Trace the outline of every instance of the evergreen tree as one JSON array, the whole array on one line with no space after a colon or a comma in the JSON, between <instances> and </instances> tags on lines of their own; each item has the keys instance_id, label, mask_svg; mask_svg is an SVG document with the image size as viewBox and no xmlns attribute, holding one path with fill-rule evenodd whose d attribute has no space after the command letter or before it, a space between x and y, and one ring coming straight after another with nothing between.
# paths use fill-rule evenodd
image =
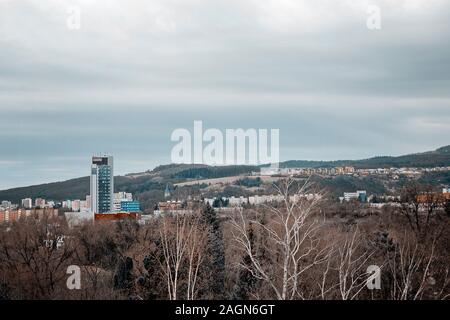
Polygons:
<instances>
[{"instance_id":1,"label":"evergreen tree","mask_svg":"<svg viewBox=\"0 0 450 320\"><path fill-rule=\"evenodd\" d=\"M9 300L9 288L7 284L2 282L0 282L0 300Z\"/></svg>"},{"instance_id":2,"label":"evergreen tree","mask_svg":"<svg viewBox=\"0 0 450 320\"><path fill-rule=\"evenodd\" d=\"M114 288L119 290L122 289L122 290L130 288L132 283L132 277L131 272L133 268L133 262L131 258L129 257L125 257L124 259L120 259L117 265L116 271L114 275Z\"/></svg>"},{"instance_id":3,"label":"evergreen tree","mask_svg":"<svg viewBox=\"0 0 450 320\"><path fill-rule=\"evenodd\" d=\"M208 283L209 291L213 296L214 299L224 299L225 273L225 256L223 238L222 227L215 211L209 204L206 204L202 212L201 220L208 228L208 255L211 259L209 269L211 276Z\"/></svg>"},{"instance_id":4,"label":"evergreen tree","mask_svg":"<svg viewBox=\"0 0 450 320\"><path fill-rule=\"evenodd\" d=\"M446 199L444 207L445 207L445 211L448 217L449 216L450 218L450 198L448 199Z\"/></svg>"},{"instance_id":5,"label":"evergreen tree","mask_svg":"<svg viewBox=\"0 0 450 320\"><path fill-rule=\"evenodd\" d=\"M257 280L253 275L250 270L252 264L250 256L246 253L242 260L242 265L239 271L239 275L236 283L233 290L233 294L232 298L235 300L249 300L251 297L251 293L254 291ZM254 245L254 234L253 229L250 223L248 232L249 240L253 251Z\"/></svg>"},{"instance_id":6,"label":"evergreen tree","mask_svg":"<svg viewBox=\"0 0 450 320\"><path fill-rule=\"evenodd\" d=\"M160 271L161 266L164 262L164 258L162 246L160 239L155 239L155 246L153 250L147 255L143 258L143 266L146 271L138 277L137 282L141 291L142 289L142 295L144 299L151 300L157 299L158 297L162 295L161 291L166 289L166 287L161 288L161 284Z\"/></svg>"}]
</instances>

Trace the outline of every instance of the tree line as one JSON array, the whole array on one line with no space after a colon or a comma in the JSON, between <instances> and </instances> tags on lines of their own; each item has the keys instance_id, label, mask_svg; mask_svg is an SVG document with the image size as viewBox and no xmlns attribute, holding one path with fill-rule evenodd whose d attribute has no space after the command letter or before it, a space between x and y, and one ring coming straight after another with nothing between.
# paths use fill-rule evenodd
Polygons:
<instances>
[{"instance_id":1,"label":"tree line","mask_svg":"<svg viewBox=\"0 0 450 320\"><path fill-rule=\"evenodd\" d=\"M283 202L239 209L232 214L223 214L206 204L191 214L158 216L145 226L133 221L86 224L69 230L63 218L25 219L13 223L0 225L0 299L136 299L140 300L169 299L236 299L241 300L264 299L323 299L327 300L380 299L404 300L433 299L446 299L450 298L449 255L447 247L449 240L449 203L433 197L434 193L414 184L404 189L401 206L384 208L380 211L373 211L353 203L338 205L327 200L327 195L310 182L301 183L288 179L275 184L274 189L284 198ZM69 266L78 266L81 272L81 288L72 290L67 287ZM428 194L427 201L417 201L417 194ZM315 193L313 198L301 195Z\"/></svg>"}]
</instances>

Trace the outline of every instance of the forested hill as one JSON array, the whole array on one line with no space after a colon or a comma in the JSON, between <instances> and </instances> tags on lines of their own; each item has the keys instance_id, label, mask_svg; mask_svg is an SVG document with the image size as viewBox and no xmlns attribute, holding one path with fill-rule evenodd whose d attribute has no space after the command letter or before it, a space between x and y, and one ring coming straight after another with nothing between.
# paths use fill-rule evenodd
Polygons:
<instances>
[{"instance_id":1,"label":"forested hill","mask_svg":"<svg viewBox=\"0 0 450 320\"><path fill-rule=\"evenodd\" d=\"M388 168L395 167L393 168L408 167L435 167L450 166L450 145L429 152L413 154L395 157L389 156L381 156L360 160L349 160L327 161L310 161L298 160L288 161L280 163L280 167L286 168L301 167L325 167L348 166L353 166L360 169L371 168Z\"/></svg>"},{"instance_id":2,"label":"forested hill","mask_svg":"<svg viewBox=\"0 0 450 320\"><path fill-rule=\"evenodd\" d=\"M192 179L204 179L224 177L249 174L253 171L259 171L259 167L249 166L228 166L212 167L204 165L194 165L174 164L168 165L160 166L151 171L129 174L125 176L116 176L114 181L116 191L122 191L131 192L136 195L153 190L159 190L163 193L166 183L173 183L182 182ZM0 200L8 200L14 203L20 203L21 199L28 198L34 199L40 197L57 201L69 199L84 199L89 192L89 177L82 177L65 181L37 185L11 189L0 191Z\"/></svg>"},{"instance_id":3,"label":"forested hill","mask_svg":"<svg viewBox=\"0 0 450 320\"><path fill-rule=\"evenodd\" d=\"M170 164L157 167L153 170L141 173L136 173L115 177L115 186L116 190L131 192L136 195L157 190L163 192L166 184L198 179L207 179L249 174L254 171L259 171L259 167L251 166L218 166L214 167L203 165ZM357 168L404 167L427 167L450 166L450 145L433 151L396 157L383 156L362 160L316 161L287 161L280 164L281 167L318 167L353 166ZM18 204L22 198L29 198L35 199L39 197L59 201L67 199L84 199L89 192L89 177L82 177L65 181L11 189L0 191L0 200L8 200Z\"/></svg>"}]
</instances>

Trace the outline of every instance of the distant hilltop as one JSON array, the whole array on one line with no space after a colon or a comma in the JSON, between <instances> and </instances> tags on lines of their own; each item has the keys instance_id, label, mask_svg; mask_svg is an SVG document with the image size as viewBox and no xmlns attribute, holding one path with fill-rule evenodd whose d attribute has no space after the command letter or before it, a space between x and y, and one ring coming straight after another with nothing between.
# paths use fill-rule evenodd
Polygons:
<instances>
[{"instance_id":1,"label":"distant hilltop","mask_svg":"<svg viewBox=\"0 0 450 320\"><path fill-rule=\"evenodd\" d=\"M163 194L167 183L181 183L187 181L228 177L250 174L255 171L259 171L262 166L217 166L178 164L160 165L155 169L139 173L133 173L123 176L118 176L114 178L116 190L130 192L136 194L152 192L159 192ZM443 167L450 166L450 145L432 151L395 157L387 156L374 157L369 159L357 160L319 161L293 160L280 163L280 168L328 168L344 166L351 166L358 169L393 168L411 167L420 168ZM31 186L11 189L0 191L0 200L7 200L19 203L22 198L43 198L61 201L67 199L83 199L89 192L89 177L86 176L61 182L57 182Z\"/></svg>"},{"instance_id":2,"label":"distant hilltop","mask_svg":"<svg viewBox=\"0 0 450 320\"><path fill-rule=\"evenodd\" d=\"M432 167L437 167L450 166L450 145L435 149L437 150L400 156L396 157L388 156L379 156L367 159L357 160L318 161L292 160L279 163L281 168L288 168L309 167L311 168L322 167L352 166L358 169L390 168L413 167L423 168Z\"/></svg>"}]
</instances>

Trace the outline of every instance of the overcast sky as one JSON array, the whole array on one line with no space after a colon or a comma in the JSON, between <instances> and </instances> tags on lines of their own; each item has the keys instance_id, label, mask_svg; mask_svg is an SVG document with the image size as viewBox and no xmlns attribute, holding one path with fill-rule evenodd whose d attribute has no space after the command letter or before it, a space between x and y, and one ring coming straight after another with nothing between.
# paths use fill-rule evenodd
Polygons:
<instances>
[{"instance_id":1,"label":"overcast sky","mask_svg":"<svg viewBox=\"0 0 450 320\"><path fill-rule=\"evenodd\" d=\"M145 0L86 0L82 1L44 0L0 0L0 189L68 179L89 174L89 158L93 153L106 152L114 154L116 174L142 171L170 161L172 130L182 127L192 130L194 120L203 120L205 128L280 128L281 160L298 159L321 160L366 158L377 155L396 155L431 150L450 143L450 1L442 0L322 0ZM381 10L381 30L369 30L366 25L368 5L377 5ZM81 29L73 30L68 27L73 20L73 6L81 10Z\"/></svg>"}]
</instances>

